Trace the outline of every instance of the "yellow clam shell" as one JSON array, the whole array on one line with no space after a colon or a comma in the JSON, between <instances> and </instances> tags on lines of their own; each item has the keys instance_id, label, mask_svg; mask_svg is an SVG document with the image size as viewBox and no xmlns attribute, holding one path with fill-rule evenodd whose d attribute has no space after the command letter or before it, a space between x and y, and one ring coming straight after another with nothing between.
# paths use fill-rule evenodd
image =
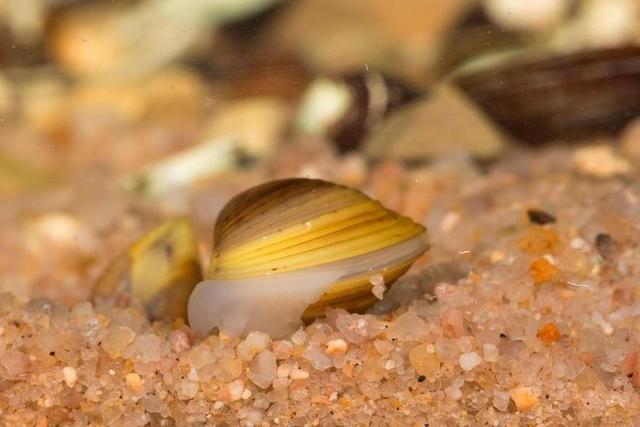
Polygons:
<instances>
[{"instance_id":1,"label":"yellow clam shell","mask_svg":"<svg viewBox=\"0 0 640 427\"><path fill-rule=\"evenodd\" d=\"M303 319L309 320L322 315L327 306L340 307L353 311L363 311L377 299L371 292L372 285L370 278L377 273L381 274L387 287L408 269L415 260L428 249L426 229L410 219L388 209L359 191L322 180L296 178L275 181L260 185L238 195L229 202L219 215L215 227L212 259L206 275L207 279L232 282L249 278L270 277L276 279L281 274L334 268L346 272L304 311ZM303 279L299 286L305 286Z\"/></svg>"},{"instance_id":2,"label":"yellow clam shell","mask_svg":"<svg viewBox=\"0 0 640 427\"><path fill-rule=\"evenodd\" d=\"M115 258L98 279L93 290L93 298L117 298L123 295L131 295L143 301L150 319L164 319L187 318L187 302L194 287L202 279L202 275L195 236L191 225L186 218L171 219L145 234L125 251Z\"/></svg>"}]
</instances>

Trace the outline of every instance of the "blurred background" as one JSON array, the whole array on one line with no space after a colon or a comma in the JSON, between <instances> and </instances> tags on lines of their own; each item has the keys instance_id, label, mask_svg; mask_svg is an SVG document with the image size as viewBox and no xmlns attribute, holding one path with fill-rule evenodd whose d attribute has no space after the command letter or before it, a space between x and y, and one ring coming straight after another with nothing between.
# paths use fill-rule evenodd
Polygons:
<instances>
[{"instance_id":1,"label":"blurred background","mask_svg":"<svg viewBox=\"0 0 640 427\"><path fill-rule=\"evenodd\" d=\"M549 160L560 147L598 142L574 158L580 168L597 175L614 175L634 168L640 156L640 128L633 120L640 112L640 3L636 0L290 0L130 0L124 1L0 0L0 289L23 295L39 294L71 301L88 298L92 283L109 260L151 226L170 216L185 215L193 221L206 260L215 216L234 193L269 179L294 176L318 177L357 187L423 224L438 211L432 200L508 158L511 169L540 157Z\"/></svg>"}]
</instances>

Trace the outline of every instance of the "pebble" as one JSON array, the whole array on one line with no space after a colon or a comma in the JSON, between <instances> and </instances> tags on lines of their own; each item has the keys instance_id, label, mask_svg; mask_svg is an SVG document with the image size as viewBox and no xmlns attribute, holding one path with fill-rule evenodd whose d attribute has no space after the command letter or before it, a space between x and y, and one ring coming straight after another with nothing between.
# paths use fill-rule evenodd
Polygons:
<instances>
[{"instance_id":1,"label":"pebble","mask_svg":"<svg viewBox=\"0 0 640 427\"><path fill-rule=\"evenodd\" d=\"M10 377L14 378L22 375L28 372L30 366L30 362L28 357L22 351L10 349L0 353L0 363L6 370Z\"/></svg>"},{"instance_id":2,"label":"pebble","mask_svg":"<svg viewBox=\"0 0 640 427\"><path fill-rule=\"evenodd\" d=\"M483 343L483 357L485 361L490 362L498 362L499 352L498 348L494 345L489 343L485 343L484 345Z\"/></svg>"},{"instance_id":3,"label":"pebble","mask_svg":"<svg viewBox=\"0 0 640 427\"><path fill-rule=\"evenodd\" d=\"M409 311L396 318L395 320L390 326L387 333L391 338L395 338L401 341L417 341L427 334L429 329L427 323L413 311Z\"/></svg>"},{"instance_id":4,"label":"pebble","mask_svg":"<svg viewBox=\"0 0 640 427\"><path fill-rule=\"evenodd\" d=\"M188 380L184 380L177 386L178 395L179 399L184 400L191 399L195 397L199 389L199 387L197 383Z\"/></svg>"},{"instance_id":5,"label":"pebble","mask_svg":"<svg viewBox=\"0 0 640 427\"><path fill-rule=\"evenodd\" d=\"M227 388L229 399L232 402L240 400L242 398L244 391L244 382L241 378L228 384Z\"/></svg>"},{"instance_id":6,"label":"pebble","mask_svg":"<svg viewBox=\"0 0 640 427\"><path fill-rule=\"evenodd\" d=\"M467 96L452 85L444 83L431 86L429 96L408 104L402 108L395 111L378 126L372 127L363 144L365 153L373 160L391 160L414 161L429 159L458 158L464 156L471 156L478 159L493 159L500 156L505 151L505 139L497 128ZM457 2L446 2L447 6Z\"/></svg>"},{"instance_id":7,"label":"pebble","mask_svg":"<svg viewBox=\"0 0 640 427\"><path fill-rule=\"evenodd\" d=\"M535 284L542 284L550 281L556 276L557 272L557 268L552 264L544 257L538 257L531 262L529 269L529 273Z\"/></svg>"},{"instance_id":8,"label":"pebble","mask_svg":"<svg viewBox=\"0 0 640 427\"><path fill-rule=\"evenodd\" d=\"M187 358L192 368L198 370L211 363L215 356L214 355L209 346L201 344L200 345L196 345L188 355Z\"/></svg>"},{"instance_id":9,"label":"pebble","mask_svg":"<svg viewBox=\"0 0 640 427\"><path fill-rule=\"evenodd\" d=\"M521 2L515 3L510 0L484 0L482 4L486 13L492 21L505 29L521 31L541 31L550 29L555 25L570 11L572 3L568 0L540 0L533 2Z\"/></svg>"},{"instance_id":10,"label":"pebble","mask_svg":"<svg viewBox=\"0 0 640 427\"><path fill-rule=\"evenodd\" d=\"M429 377L433 376L440 368L441 364L437 355L432 352L429 352L429 346L426 344L420 344L412 349L409 354L409 358L411 365L415 370L417 374Z\"/></svg>"},{"instance_id":11,"label":"pebble","mask_svg":"<svg viewBox=\"0 0 640 427\"><path fill-rule=\"evenodd\" d=\"M624 158L620 156L608 145L594 145L577 149L573 157L574 168L581 174L598 178L609 178L618 175L628 175L632 170L631 164Z\"/></svg>"},{"instance_id":12,"label":"pebble","mask_svg":"<svg viewBox=\"0 0 640 427\"><path fill-rule=\"evenodd\" d=\"M537 333L538 338L545 344L549 345L556 341L560 338L560 333L557 327L554 323L547 323L540 328Z\"/></svg>"},{"instance_id":13,"label":"pebble","mask_svg":"<svg viewBox=\"0 0 640 427\"><path fill-rule=\"evenodd\" d=\"M250 389L246 388L245 389L242 394L242 399L245 400L249 399L252 395L252 393Z\"/></svg>"},{"instance_id":14,"label":"pebble","mask_svg":"<svg viewBox=\"0 0 640 427\"><path fill-rule=\"evenodd\" d=\"M529 387L525 387L521 386L513 389L509 392L511 398L514 402L518 411L528 411L535 408L539 403L538 397L534 395Z\"/></svg>"},{"instance_id":15,"label":"pebble","mask_svg":"<svg viewBox=\"0 0 640 427\"><path fill-rule=\"evenodd\" d=\"M292 356L293 345L290 341L284 340L280 340L274 342L272 346L272 350L277 359L281 360L286 359Z\"/></svg>"},{"instance_id":16,"label":"pebble","mask_svg":"<svg viewBox=\"0 0 640 427\"><path fill-rule=\"evenodd\" d=\"M195 382L197 382L201 380L195 367L192 366L187 377L190 381Z\"/></svg>"},{"instance_id":17,"label":"pebble","mask_svg":"<svg viewBox=\"0 0 640 427\"><path fill-rule=\"evenodd\" d=\"M278 365L276 372L276 376L279 378L287 378L289 375L291 371L291 367L287 364L283 364L279 366Z\"/></svg>"},{"instance_id":18,"label":"pebble","mask_svg":"<svg viewBox=\"0 0 640 427\"><path fill-rule=\"evenodd\" d=\"M324 370L330 368L333 364L332 358L327 355L319 346L309 345L302 355L303 358L312 364L313 368L319 370Z\"/></svg>"},{"instance_id":19,"label":"pebble","mask_svg":"<svg viewBox=\"0 0 640 427\"><path fill-rule=\"evenodd\" d=\"M64 380L65 382L68 387L72 387L76 384L77 378L77 373L76 369L70 366L66 366L63 368L63 372Z\"/></svg>"},{"instance_id":20,"label":"pebble","mask_svg":"<svg viewBox=\"0 0 640 427\"><path fill-rule=\"evenodd\" d=\"M206 132L206 139L211 140L229 135L237 139L239 146L247 154L256 158L267 158L274 152L289 121L289 106L279 98L255 97L228 102L223 109L216 109L217 114L211 119Z\"/></svg>"},{"instance_id":21,"label":"pebble","mask_svg":"<svg viewBox=\"0 0 640 427\"><path fill-rule=\"evenodd\" d=\"M462 392L459 388L451 386L449 386L445 388L445 394L449 399L454 400L459 400L462 396Z\"/></svg>"},{"instance_id":22,"label":"pebble","mask_svg":"<svg viewBox=\"0 0 640 427\"><path fill-rule=\"evenodd\" d=\"M570 245L571 248L576 250L585 251L585 252L589 250L589 246L585 240L579 237L576 237L572 239L571 238Z\"/></svg>"},{"instance_id":23,"label":"pebble","mask_svg":"<svg viewBox=\"0 0 640 427\"><path fill-rule=\"evenodd\" d=\"M386 355L390 353L393 349L393 344L387 341L376 339L374 342L374 346L380 355Z\"/></svg>"},{"instance_id":24,"label":"pebble","mask_svg":"<svg viewBox=\"0 0 640 427\"><path fill-rule=\"evenodd\" d=\"M303 345L306 340L308 336L304 329L299 329L299 330L293 333L291 337L291 340L294 344L299 345Z\"/></svg>"},{"instance_id":25,"label":"pebble","mask_svg":"<svg viewBox=\"0 0 640 427\"><path fill-rule=\"evenodd\" d=\"M250 365L249 373L249 377L259 388L266 388L270 386L272 381L276 378L277 363L274 354L270 351L267 350L260 353L255 357L253 359Z\"/></svg>"},{"instance_id":26,"label":"pebble","mask_svg":"<svg viewBox=\"0 0 640 427\"><path fill-rule=\"evenodd\" d=\"M555 250L558 245L559 239L558 234L552 229L538 225L531 225L524 232L518 242L518 244L521 250L528 253L541 255Z\"/></svg>"},{"instance_id":27,"label":"pebble","mask_svg":"<svg viewBox=\"0 0 640 427\"><path fill-rule=\"evenodd\" d=\"M482 363L483 359L475 352L471 352L469 353L464 353L459 356L459 363L460 367L466 371L472 370L477 366Z\"/></svg>"},{"instance_id":28,"label":"pebble","mask_svg":"<svg viewBox=\"0 0 640 427\"><path fill-rule=\"evenodd\" d=\"M497 250L493 250L490 254L490 263L495 264L503 260L506 256L505 252Z\"/></svg>"},{"instance_id":29,"label":"pebble","mask_svg":"<svg viewBox=\"0 0 640 427\"><path fill-rule=\"evenodd\" d=\"M543 225L551 223L555 223L557 220L553 215L545 211L538 209L527 209L527 215L530 222L539 225Z\"/></svg>"},{"instance_id":30,"label":"pebble","mask_svg":"<svg viewBox=\"0 0 640 427\"><path fill-rule=\"evenodd\" d=\"M326 350L325 350L327 354L343 353L346 352L347 348L347 344L345 340L341 339L334 339L327 341L326 346Z\"/></svg>"},{"instance_id":31,"label":"pebble","mask_svg":"<svg viewBox=\"0 0 640 427\"><path fill-rule=\"evenodd\" d=\"M511 400L509 393L504 391L499 391L494 391L493 406L498 410L504 412L508 411L509 404Z\"/></svg>"},{"instance_id":32,"label":"pebble","mask_svg":"<svg viewBox=\"0 0 640 427\"><path fill-rule=\"evenodd\" d=\"M461 218L459 214L455 212L448 212L443 218L440 224L440 229L445 233L449 233L459 222Z\"/></svg>"},{"instance_id":33,"label":"pebble","mask_svg":"<svg viewBox=\"0 0 640 427\"><path fill-rule=\"evenodd\" d=\"M123 326L118 326L110 329L110 332L101 344L102 348L113 358L117 358L121 356L122 350L134 340L136 335L130 328Z\"/></svg>"},{"instance_id":34,"label":"pebble","mask_svg":"<svg viewBox=\"0 0 640 427\"><path fill-rule=\"evenodd\" d=\"M237 353L240 358L246 361L250 361L255 355L261 352L267 348L271 343L271 338L268 334L261 332L252 332L247 335L244 341L239 344L237 349Z\"/></svg>"},{"instance_id":35,"label":"pebble","mask_svg":"<svg viewBox=\"0 0 640 427\"><path fill-rule=\"evenodd\" d=\"M464 325L464 317L462 311L458 309L452 308L447 308L442 315L441 326L443 330L444 335L448 337L457 338L462 336L465 334Z\"/></svg>"},{"instance_id":36,"label":"pebble","mask_svg":"<svg viewBox=\"0 0 640 427\"><path fill-rule=\"evenodd\" d=\"M582 29L581 35L584 40L582 43L586 43L590 49L605 48L624 45L629 43L636 38L636 17L638 13L638 3L633 0L590 0L581 5L580 12L576 18L573 25Z\"/></svg>"},{"instance_id":37,"label":"pebble","mask_svg":"<svg viewBox=\"0 0 640 427\"><path fill-rule=\"evenodd\" d=\"M290 371L289 377L294 380L300 380L309 378L309 374L310 375L308 371L303 370L296 366Z\"/></svg>"},{"instance_id":38,"label":"pebble","mask_svg":"<svg viewBox=\"0 0 640 427\"><path fill-rule=\"evenodd\" d=\"M373 320L370 316L366 316L357 314L350 314L343 310L332 310L331 314L336 317L336 327L346 341L356 344L362 343L376 335L378 331L374 330L381 324L377 320Z\"/></svg>"},{"instance_id":39,"label":"pebble","mask_svg":"<svg viewBox=\"0 0 640 427\"><path fill-rule=\"evenodd\" d=\"M161 360L161 359L168 349L168 343L162 338L152 333L146 333L148 334L137 335L132 344L123 349L123 356L130 358L138 358L143 362L156 362Z\"/></svg>"},{"instance_id":40,"label":"pebble","mask_svg":"<svg viewBox=\"0 0 640 427\"><path fill-rule=\"evenodd\" d=\"M125 380L127 384L134 392L139 392L142 388L142 381L140 377L137 373L130 373L125 376Z\"/></svg>"},{"instance_id":41,"label":"pebble","mask_svg":"<svg viewBox=\"0 0 640 427\"><path fill-rule=\"evenodd\" d=\"M596 311L595 310L592 314L592 321L596 324L600 326L604 334L608 336L612 334L614 330L612 324L607 321L604 318L600 312Z\"/></svg>"},{"instance_id":42,"label":"pebble","mask_svg":"<svg viewBox=\"0 0 640 427\"><path fill-rule=\"evenodd\" d=\"M380 273L370 276L369 280L372 285L371 291L377 299L382 300L386 289L384 281L384 277Z\"/></svg>"},{"instance_id":43,"label":"pebble","mask_svg":"<svg viewBox=\"0 0 640 427\"><path fill-rule=\"evenodd\" d=\"M168 340L171 347L176 353L181 353L187 350L191 347L191 343L190 339L188 335L185 331L181 329L173 330L169 335Z\"/></svg>"}]
</instances>

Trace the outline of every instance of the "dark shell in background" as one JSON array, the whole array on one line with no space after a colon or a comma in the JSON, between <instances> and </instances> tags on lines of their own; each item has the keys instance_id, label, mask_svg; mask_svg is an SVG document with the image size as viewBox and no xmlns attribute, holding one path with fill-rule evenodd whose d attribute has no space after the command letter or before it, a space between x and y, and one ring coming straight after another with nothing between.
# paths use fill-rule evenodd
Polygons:
<instances>
[{"instance_id":1,"label":"dark shell in background","mask_svg":"<svg viewBox=\"0 0 640 427\"><path fill-rule=\"evenodd\" d=\"M300 60L273 41L269 34L274 23L286 8L285 1L277 3L246 19L222 25L209 42L214 48L215 54L208 55L204 58L194 58L190 64L214 82L219 81L215 88L221 98L270 97L278 97L293 101L298 100L311 81L312 76Z\"/></svg>"},{"instance_id":2,"label":"dark shell in background","mask_svg":"<svg viewBox=\"0 0 640 427\"><path fill-rule=\"evenodd\" d=\"M640 114L640 47L623 47L582 52L538 60L518 60L489 69L458 76L455 81L491 118L513 136L526 142L537 143L555 140L573 140L601 135L615 134L629 121Z\"/></svg>"},{"instance_id":3,"label":"dark shell in background","mask_svg":"<svg viewBox=\"0 0 640 427\"><path fill-rule=\"evenodd\" d=\"M358 149L368 129L380 122L386 116L400 107L418 98L421 94L416 90L395 79L375 73L365 73L361 74L344 76L341 80L346 84L351 94L351 104L340 120L328 129L330 138L334 141L339 152L344 153Z\"/></svg>"}]
</instances>

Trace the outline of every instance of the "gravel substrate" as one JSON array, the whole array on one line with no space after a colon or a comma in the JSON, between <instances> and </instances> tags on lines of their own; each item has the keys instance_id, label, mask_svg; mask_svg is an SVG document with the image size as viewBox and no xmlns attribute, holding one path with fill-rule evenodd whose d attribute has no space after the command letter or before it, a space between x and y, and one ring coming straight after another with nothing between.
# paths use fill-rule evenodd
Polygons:
<instances>
[{"instance_id":1,"label":"gravel substrate","mask_svg":"<svg viewBox=\"0 0 640 427\"><path fill-rule=\"evenodd\" d=\"M220 335L198 338L181 322L150 324L138 305L117 308L80 302L67 306L53 300L0 295L0 419L3 425L109 425L130 427L148 425L241 425L245 426L302 425L632 425L640 422L640 401L636 388L640 383L640 227L640 182L632 167L606 169L601 152L590 159L589 152L553 148L536 154L513 155L483 173L465 161L442 162L409 173L398 166L383 165L387 173L373 171L366 190L387 204L418 217L429 228L433 248L372 312L377 314L350 314L339 310L279 341L259 332L239 340ZM13 230L4 231L6 252L0 257L5 264L4 282L26 249L11 240ZM65 286L47 293L69 300L71 291ZM92 243L103 252L107 243Z\"/></svg>"}]
</instances>

